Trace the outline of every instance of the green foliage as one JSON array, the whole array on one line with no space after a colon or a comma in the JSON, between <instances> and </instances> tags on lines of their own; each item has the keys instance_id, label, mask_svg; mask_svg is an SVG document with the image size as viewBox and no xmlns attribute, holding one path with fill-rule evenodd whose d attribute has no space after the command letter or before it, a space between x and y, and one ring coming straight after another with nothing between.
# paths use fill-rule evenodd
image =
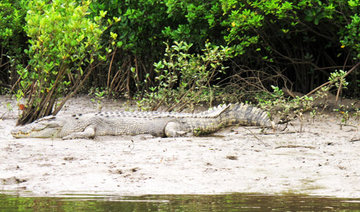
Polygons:
<instances>
[{"instance_id":1,"label":"green foliage","mask_svg":"<svg viewBox=\"0 0 360 212\"><path fill-rule=\"evenodd\" d=\"M112 83L107 83L112 94L126 91L130 95L139 92L144 92L152 87L157 86L156 75L153 64L160 59L164 53L163 43L166 42L170 43L177 40L181 40L193 44L192 51L198 53L204 48L204 44L208 40L217 45L223 45L223 36L219 31L220 26L218 20L221 16L221 6L219 2L214 0L209 2L169 0L162 1L154 0L121 1L117 0L109 1L102 0L98 0L89 5L93 14L98 14L100 10L107 10L107 18L111 19L115 16L121 20L112 26L109 30L114 33L118 34L117 50L113 61L114 65L112 67L121 67L121 70L109 70L108 75ZM99 85L96 87L103 87L106 85ZM105 40L109 39L105 36Z\"/></svg>"},{"instance_id":2,"label":"green foliage","mask_svg":"<svg viewBox=\"0 0 360 212\"><path fill-rule=\"evenodd\" d=\"M23 18L25 14L21 7L21 1L6 0L2 0L0 3L0 42L1 46L3 46L10 47L7 45L9 45L13 37L18 35L18 33L22 31Z\"/></svg>"},{"instance_id":3,"label":"green foliage","mask_svg":"<svg viewBox=\"0 0 360 212\"><path fill-rule=\"evenodd\" d=\"M81 5L72 0L54 0L50 5L44 0L34 0L29 2L28 6L28 10L26 18L27 24L25 28L27 34L30 38L29 42L30 46L26 53L30 56L29 64L29 68L19 68L18 72L21 78L21 89L19 90L18 97L22 96L24 91L30 90L31 95L27 107L29 110L24 111L25 115L35 108L37 118L51 113L56 99L66 93L72 92L78 89L86 74L92 70L95 61L99 59L104 60L105 58L101 53L100 35L106 30L101 24L101 16L94 17L94 20L87 18L90 1L83 1Z\"/></svg>"},{"instance_id":4,"label":"green foliage","mask_svg":"<svg viewBox=\"0 0 360 212\"><path fill-rule=\"evenodd\" d=\"M277 37L282 37L288 39L288 35L292 34L294 36L301 34L301 30L305 27L313 27L310 25L306 26L307 23L317 26L322 21L328 19L333 19L337 9L332 1L324 3L318 0L304 0L295 2L275 0L267 1L229 1L221 0L224 13L229 17L222 22L222 24L227 27L228 32L224 37L227 42L233 44L237 50L237 54L244 54L249 46L256 44L262 45L264 49L269 51L272 47L272 41L267 39L272 35L266 31L271 28L275 32ZM306 35L308 31L304 31Z\"/></svg>"},{"instance_id":5,"label":"green foliage","mask_svg":"<svg viewBox=\"0 0 360 212\"><path fill-rule=\"evenodd\" d=\"M146 55L155 53L159 54L157 47L157 45L162 44L161 27L166 21L166 17L164 4L162 1L148 0L128 1L112 0L114 1L100 0L96 0L90 6L90 10L92 11L92 15L97 14L101 11L107 11L106 17L108 17L108 21L112 26L109 30L118 35L118 42L116 43L117 47L125 51L130 52L135 55Z\"/></svg>"},{"instance_id":6,"label":"green foliage","mask_svg":"<svg viewBox=\"0 0 360 212\"><path fill-rule=\"evenodd\" d=\"M312 111L313 115L315 109L313 104L315 99L311 97L305 95L300 97L299 95L294 98L286 97L283 92L280 88L276 86L272 86L273 92L268 94L259 95L257 98L259 102L259 106L267 111L268 111L275 115L279 116L282 121L287 121L294 118L299 118L301 119L304 112Z\"/></svg>"},{"instance_id":7,"label":"green foliage","mask_svg":"<svg viewBox=\"0 0 360 212\"><path fill-rule=\"evenodd\" d=\"M359 12L360 4L358 0L348 0L347 3L348 8L347 8L349 12L346 15L346 19L347 21L344 28L341 29L341 40L342 46L340 47L344 48L347 47L353 50L354 55L353 55L356 60L360 59L360 40L359 36L360 32L360 16Z\"/></svg>"},{"instance_id":8,"label":"green foliage","mask_svg":"<svg viewBox=\"0 0 360 212\"><path fill-rule=\"evenodd\" d=\"M317 111L321 105L321 107L326 108L327 106L329 91L334 87L338 89L345 88L348 84L345 77L348 73L341 70L337 71L337 70L330 74L329 81L318 88L314 94L310 96L305 95L301 96L297 96L293 98L286 97L284 93L280 88L276 86L272 86L273 92L260 95L257 96L257 100L259 101L259 106L264 109L268 111L279 116L282 120L287 121L296 118L302 119L302 114L305 112L309 112L314 121L316 115L318 115ZM341 114L341 125L346 125L350 117L349 108L339 104L340 108L333 110ZM355 117L359 114L355 113ZM318 102L315 104L316 100Z\"/></svg>"},{"instance_id":9,"label":"green foliage","mask_svg":"<svg viewBox=\"0 0 360 212\"><path fill-rule=\"evenodd\" d=\"M255 69L264 69L275 66L282 70L289 70L289 75L296 72L295 89L305 92L315 88L317 84L322 84L321 80L327 79L331 69L327 70L321 67L331 67L343 65L347 55L351 52L355 59L359 49L358 2L354 0L346 1L340 0L322 1L318 0L284 1L277 0L263 1L254 1L246 0L242 1L212 0L204 2L189 0L184 1L176 0L167 0L163 1L151 0L121 1L117 0L111 1L99 0L90 5L94 14L98 14L100 10L106 10L108 18L118 17L120 21L111 27L110 31L118 35L117 46L119 50L113 61L119 66L124 67L122 72L112 72L115 81L122 80L125 88L141 90L156 86L153 63L159 59L163 53L162 42L183 41L193 44L192 51L199 54L207 41L217 45L230 46L237 56L234 61L239 64ZM132 77L118 77L122 75L128 75L126 69L130 71L130 67L135 67Z\"/></svg>"},{"instance_id":10,"label":"green foliage","mask_svg":"<svg viewBox=\"0 0 360 212\"><path fill-rule=\"evenodd\" d=\"M334 111L339 113L340 115L340 128L341 130L343 125L347 125L348 122L350 118L350 114L348 110L344 107L346 106L340 105L340 108L338 109L334 109Z\"/></svg>"},{"instance_id":11,"label":"green foliage","mask_svg":"<svg viewBox=\"0 0 360 212\"><path fill-rule=\"evenodd\" d=\"M360 59L360 17L358 0L334 0L324 1L318 0L282 1L278 0L260 1L211 0L207 1L182 0L125 0L61 1L20 0L2 0L0 4L0 45L2 54L0 60L0 85L10 77L8 73L9 69L16 69L22 80L19 85L18 97L37 91L45 99L47 94L58 96L69 93L81 84L93 67L97 59L104 60L105 56L98 51L103 46L107 46L107 53L113 54L102 66L98 66L90 86L103 87L109 94L124 95L160 94L164 98L154 97L157 101L167 97L169 102L190 98L191 94L196 101L208 101L210 96L216 97L218 89L210 89L214 84L214 80L206 74L212 67L207 64L205 69L183 71L161 61L164 51L163 42L184 41L193 45L180 51L172 50L172 54L184 54L174 57L186 61L190 61L188 67L195 66L198 55L203 55L208 43L231 48L236 56L232 58L231 71L226 73L226 80L236 75L245 78L244 68L272 73L270 69L285 70L284 74L290 77L295 89L304 93L312 90L330 77L341 81L341 77L330 76L330 72L335 69L345 69ZM358 88L358 78L354 71L348 85L338 81L339 87ZM196 89L200 89L205 85L209 91L193 93ZM270 88L271 83L263 83L260 88ZM23 49L26 44L31 44L25 55ZM187 94L183 97L170 92ZM23 36L24 28L29 38ZM102 33L108 24L107 33ZM195 78L200 78L199 82L193 82ZM23 17L27 14L26 25ZM233 90L241 90L234 86ZM183 92L187 89L192 91Z\"/></svg>"},{"instance_id":12,"label":"green foliage","mask_svg":"<svg viewBox=\"0 0 360 212\"><path fill-rule=\"evenodd\" d=\"M90 91L89 95L91 95L94 97L92 98L91 99L92 102L97 104L97 108L100 112L102 108L102 101L105 97L106 94L107 96L107 90L106 90L102 88L92 88Z\"/></svg>"},{"instance_id":13,"label":"green foliage","mask_svg":"<svg viewBox=\"0 0 360 212\"><path fill-rule=\"evenodd\" d=\"M288 70L288 74L292 79L296 90L307 92L313 89L327 79L334 67L341 67L345 63L352 64L360 58L359 25L360 21L358 1L352 0L348 1L338 0L325 1L315 0L287 1L274 0L266 1L228 1L222 0L222 7L224 14L222 25L227 28L224 38L230 47L233 47L238 55L244 55L239 60L241 64L245 64L253 68L262 69L271 66L276 66ZM294 80L294 71L297 75Z\"/></svg>"},{"instance_id":14,"label":"green foliage","mask_svg":"<svg viewBox=\"0 0 360 212\"><path fill-rule=\"evenodd\" d=\"M104 29L100 27L100 23L94 22L86 18L88 6L90 2L85 2L84 5L78 6L75 2L70 0L62 1L53 1L52 4L46 4L46 1L38 0L34 0L29 3L29 7L28 14L26 18L27 23L26 28L27 35L31 38L29 41L30 47L26 52L30 58L29 64L32 70L20 69L19 74L22 79L23 90L35 82L40 95L56 88L59 94L68 90L70 83L69 79L65 80L65 76L74 72L76 78L84 74L84 65L91 65L97 57L104 57L99 54L100 45L99 38ZM55 85L59 82L59 86Z\"/></svg>"},{"instance_id":15,"label":"green foliage","mask_svg":"<svg viewBox=\"0 0 360 212\"><path fill-rule=\"evenodd\" d=\"M220 26L222 19L221 3L217 0L213 0L205 2L189 0L185 1L179 0L167 0L165 4L167 8L166 12L167 12L169 19L169 24L162 29L162 33L166 38L174 41L181 40L194 44L194 48L200 50L205 42L210 39L212 43L220 44L224 44L221 31L225 29Z\"/></svg>"},{"instance_id":16,"label":"green foliage","mask_svg":"<svg viewBox=\"0 0 360 212\"><path fill-rule=\"evenodd\" d=\"M221 13L221 6L219 2L215 0L208 2L202 2L191 0L184 1L176 0L164 0L166 1L152 0L120 1L118 0L109 1L103 0L98 0L90 5L92 12L96 14L101 10L108 11L107 17L119 17L120 21L112 26L110 30L119 34L119 47L134 54L152 54L157 53L157 55L162 52L161 44L166 40L182 40L196 44L197 48L201 49L205 41L213 36L217 38L223 37L212 29L217 29L217 19Z\"/></svg>"},{"instance_id":17,"label":"green foliage","mask_svg":"<svg viewBox=\"0 0 360 212\"><path fill-rule=\"evenodd\" d=\"M189 52L192 45L182 41L180 42L175 42L171 47L166 43L165 57L164 59L154 64L155 70L157 74L156 79L158 82L158 86L150 88L150 90L143 99L138 102L141 107L149 107L152 109L156 109L162 105L167 106L171 110L177 107L180 109L187 105L191 105L203 102L213 102L217 86L212 84L212 81L216 79L218 73L224 73L226 68L222 62L232 57L232 53L231 48L219 46L214 46L209 43L205 43L205 47L202 51L202 54L190 54Z\"/></svg>"},{"instance_id":18,"label":"green foliage","mask_svg":"<svg viewBox=\"0 0 360 212\"><path fill-rule=\"evenodd\" d=\"M348 84L350 84L346 81L345 77L347 74L348 73L342 70L337 70L334 72L330 73L329 82L331 82L331 84L336 84L334 85L338 88L347 88Z\"/></svg>"},{"instance_id":19,"label":"green foliage","mask_svg":"<svg viewBox=\"0 0 360 212\"><path fill-rule=\"evenodd\" d=\"M15 0L2 0L0 3L0 93L3 93L3 89L1 87L5 84L9 89L11 81L15 82L14 76L16 72L15 69L16 65L21 63L25 56L24 57L23 51L25 47L24 31L23 28L24 22L24 18L26 14L26 10L24 7L26 0L19 1Z\"/></svg>"}]
</instances>

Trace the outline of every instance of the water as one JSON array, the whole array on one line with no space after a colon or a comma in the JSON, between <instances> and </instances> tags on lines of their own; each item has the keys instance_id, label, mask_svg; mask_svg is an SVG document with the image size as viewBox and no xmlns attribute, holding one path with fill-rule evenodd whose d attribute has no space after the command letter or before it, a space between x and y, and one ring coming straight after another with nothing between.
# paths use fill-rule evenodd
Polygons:
<instances>
[{"instance_id":1,"label":"water","mask_svg":"<svg viewBox=\"0 0 360 212\"><path fill-rule=\"evenodd\" d=\"M249 194L202 195L150 195L131 197L84 195L66 195L59 197L21 197L14 195L4 194L0 194L0 211L59 211L63 212L72 211L163 211L317 211L350 210L360 210L360 199L340 198L333 198L293 195L283 195L275 196L271 195Z\"/></svg>"}]
</instances>

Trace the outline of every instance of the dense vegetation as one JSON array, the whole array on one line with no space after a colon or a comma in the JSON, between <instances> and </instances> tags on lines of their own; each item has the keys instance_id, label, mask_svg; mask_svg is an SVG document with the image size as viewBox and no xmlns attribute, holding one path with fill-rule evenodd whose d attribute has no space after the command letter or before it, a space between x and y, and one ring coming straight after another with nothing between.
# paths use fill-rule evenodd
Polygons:
<instances>
[{"instance_id":1,"label":"dense vegetation","mask_svg":"<svg viewBox=\"0 0 360 212\"><path fill-rule=\"evenodd\" d=\"M233 0L186 1L174 0L124 0L95 0L91 1L79 0L1 0L0 5L0 84L2 93L16 93L18 97L29 97L20 124L30 122L39 117L57 112L68 98L78 92L94 92L98 95L107 95L117 97L133 97L139 100L139 104L155 109L161 105L175 105L181 108L185 105L202 102L247 100L256 101L257 94L272 92L271 86L285 87L305 93L328 81L331 76L341 83L334 83L344 94L358 97L358 70L347 73L360 59L360 0L309 0L289 1L271 0L267 1ZM349 83L345 86L344 75ZM60 97L66 97L58 104Z\"/></svg>"}]
</instances>

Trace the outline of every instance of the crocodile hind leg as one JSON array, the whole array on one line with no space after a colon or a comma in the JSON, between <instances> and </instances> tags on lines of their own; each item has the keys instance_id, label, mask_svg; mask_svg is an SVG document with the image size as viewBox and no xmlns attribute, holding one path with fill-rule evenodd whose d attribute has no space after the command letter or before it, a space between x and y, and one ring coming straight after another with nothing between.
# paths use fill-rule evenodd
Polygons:
<instances>
[{"instance_id":1,"label":"crocodile hind leg","mask_svg":"<svg viewBox=\"0 0 360 212\"><path fill-rule=\"evenodd\" d=\"M176 121L171 121L167 123L164 130L164 133L166 137L175 137L190 136L193 134L187 130L187 128L184 123L183 123Z\"/></svg>"}]
</instances>

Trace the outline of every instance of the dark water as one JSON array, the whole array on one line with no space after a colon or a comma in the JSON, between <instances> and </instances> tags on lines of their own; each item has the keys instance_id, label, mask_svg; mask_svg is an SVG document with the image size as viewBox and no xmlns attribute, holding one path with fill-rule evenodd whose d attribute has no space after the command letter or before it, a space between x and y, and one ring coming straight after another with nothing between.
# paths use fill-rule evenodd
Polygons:
<instances>
[{"instance_id":1,"label":"dark water","mask_svg":"<svg viewBox=\"0 0 360 212\"><path fill-rule=\"evenodd\" d=\"M251 194L204 195L150 195L134 197L100 196L78 195L76 196L68 195L61 197L21 197L14 195L10 195L0 194L0 211L81 211L174 211L319 211L360 210L360 199L334 198L292 195L284 195L278 196Z\"/></svg>"}]
</instances>

